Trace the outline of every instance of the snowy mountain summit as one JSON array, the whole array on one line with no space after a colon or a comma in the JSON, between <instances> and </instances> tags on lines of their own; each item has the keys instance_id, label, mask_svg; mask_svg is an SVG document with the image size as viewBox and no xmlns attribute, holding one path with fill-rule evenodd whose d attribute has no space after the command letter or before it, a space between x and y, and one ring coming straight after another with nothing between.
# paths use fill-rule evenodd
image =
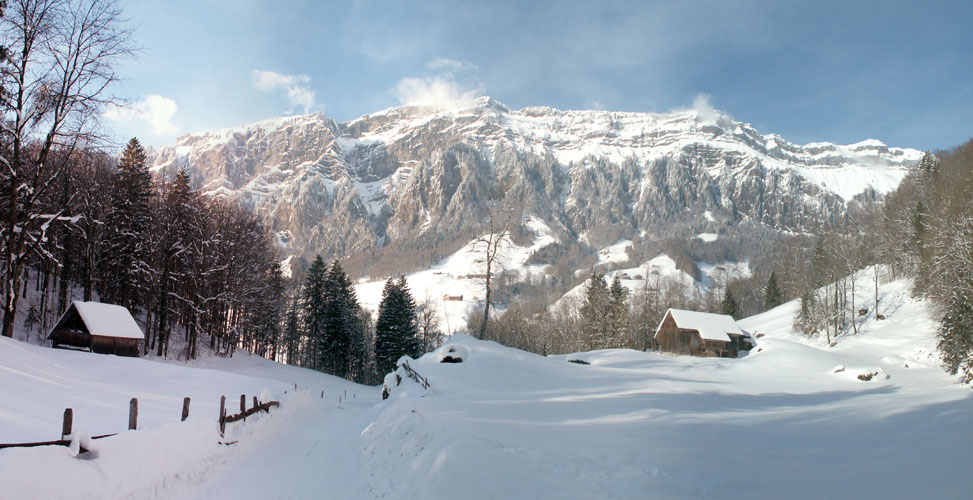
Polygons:
<instances>
[{"instance_id":1,"label":"snowy mountain summit","mask_svg":"<svg viewBox=\"0 0 973 500\"><path fill-rule=\"evenodd\" d=\"M895 188L921 154L915 150L889 147L875 139L844 146L827 143L793 144L774 134L764 134L708 106L667 113L564 111L545 106L512 110L496 100L484 97L448 107L408 106L390 108L341 124L321 114L276 118L240 127L179 137L175 144L156 150L150 160L155 170L188 169L206 192L234 197L255 208L277 232L284 256L368 254L381 261L391 249L436 253L481 232L489 203L513 208L522 215L540 217L563 238L584 240L593 246L611 244L620 237L684 236L744 225L777 231L798 230L811 223L842 217L850 202L874 198Z\"/></svg>"}]
</instances>

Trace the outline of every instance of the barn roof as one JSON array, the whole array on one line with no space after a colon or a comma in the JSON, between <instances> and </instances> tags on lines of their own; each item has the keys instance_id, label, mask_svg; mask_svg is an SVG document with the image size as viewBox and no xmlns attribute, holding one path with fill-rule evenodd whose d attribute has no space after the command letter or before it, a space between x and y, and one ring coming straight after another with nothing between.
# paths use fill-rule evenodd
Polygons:
<instances>
[{"instance_id":1,"label":"barn roof","mask_svg":"<svg viewBox=\"0 0 973 500\"><path fill-rule=\"evenodd\" d=\"M736 321L731 316L726 315L676 309L670 308L666 313L672 315L678 327L684 329L693 329L699 331L701 337L706 340L731 341L729 334L747 335L745 331L737 325Z\"/></svg>"},{"instance_id":2,"label":"barn roof","mask_svg":"<svg viewBox=\"0 0 973 500\"><path fill-rule=\"evenodd\" d=\"M73 310L76 310L88 329L90 335L124 338L144 339L144 334L126 307L118 305L95 302L74 301L62 317L58 324Z\"/></svg>"}]
</instances>

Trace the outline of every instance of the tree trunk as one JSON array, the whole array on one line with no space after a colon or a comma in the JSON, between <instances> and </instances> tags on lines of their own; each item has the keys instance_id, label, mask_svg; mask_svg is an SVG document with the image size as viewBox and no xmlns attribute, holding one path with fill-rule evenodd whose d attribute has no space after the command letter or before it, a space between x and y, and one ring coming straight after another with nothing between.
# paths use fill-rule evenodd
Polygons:
<instances>
[{"instance_id":1,"label":"tree trunk","mask_svg":"<svg viewBox=\"0 0 973 500\"><path fill-rule=\"evenodd\" d=\"M489 315L489 311L491 302L491 272L492 262L489 256L490 251L488 243L488 252L486 272L486 280L485 303L483 319L481 325L479 337L482 339L485 337Z\"/></svg>"}]
</instances>

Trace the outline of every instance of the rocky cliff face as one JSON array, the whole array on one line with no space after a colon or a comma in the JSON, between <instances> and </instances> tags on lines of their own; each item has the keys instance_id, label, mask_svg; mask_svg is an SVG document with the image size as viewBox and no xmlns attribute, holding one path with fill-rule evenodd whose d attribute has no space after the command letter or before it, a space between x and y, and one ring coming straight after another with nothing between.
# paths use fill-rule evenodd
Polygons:
<instances>
[{"instance_id":1,"label":"rocky cliff face","mask_svg":"<svg viewBox=\"0 0 973 500\"><path fill-rule=\"evenodd\" d=\"M282 257L366 255L376 261L415 252L433 256L482 232L489 213L514 213L515 217L540 217L563 238L584 240L595 248L621 238L681 237L744 223L780 231L794 230L843 217L849 201L876 197L894 188L921 154L917 150L890 148L875 139L848 146L825 143L794 145L775 135L764 135L723 115L689 111L659 114L558 110L539 106L514 111L489 98L481 98L463 109L393 108L340 124L320 114L274 119L238 128L183 136L175 144L154 151L149 161L160 174L186 167L204 192L234 197L259 212L278 235Z\"/></svg>"}]
</instances>

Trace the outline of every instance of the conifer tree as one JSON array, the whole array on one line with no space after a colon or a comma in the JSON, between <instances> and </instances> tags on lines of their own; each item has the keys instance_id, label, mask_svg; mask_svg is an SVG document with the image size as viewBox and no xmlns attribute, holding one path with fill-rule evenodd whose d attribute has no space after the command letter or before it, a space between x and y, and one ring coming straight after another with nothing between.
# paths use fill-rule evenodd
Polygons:
<instances>
[{"instance_id":1,"label":"conifer tree","mask_svg":"<svg viewBox=\"0 0 973 500\"><path fill-rule=\"evenodd\" d=\"M955 292L948 301L938 332L938 342L937 346L940 351L944 366L949 373L954 375L959 372L963 373L965 382L969 383L973 378L973 303Z\"/></svg>"},{"instance_id":2,"label":"conifer tree","mask_svg":"<svg viewBox=\"0 0 973 500\"><path fill-rule=\"evenodd\" d=\"M607 314L610 308L610 299L608 286L603 273L593 272L586 287L584 301L579 311L582 325L582 332L587 349L596 349L605 347L608 335Z\"/></svg>"},{"instance_id":3,"label":"conifer tree","mask_svg":"<svg viewBox=\"0 0 973 500\"><path fill-rule=\"evenodd\" d=\"M772 271L768 280L764 293L764 310L772 309L782 304L784 301L777 282L776 273Z\"/></svg>"},{"instance_id":4,"label":"conifer tree","mask_svg":"<svg viewBox=\"0 0 973 500\"><path fill-rule=\"evenodd\" d=\"M294 293L292 301L287 313L287 316L284 327L284 340L286 352L286 362L289 364L299 365L303 366L306 362L301 357L299 353L300 346L301 330L298 314L297 297L297 293Z\"/></svg>"},{"instance_id":5,"label":"conifer tree","mask_svg":"<svg viewBox=\"0 0 973 500\"><path fill-rule=\"evenodd\" d=\"M739 313L739 308L731 290L727 290L723 300L721 304L721 313L732 317L736 320Z\"/></svg>"},{"instance_id":6,"label":"conifer tree","mask_svg":"<svg viewBox=\"0 0 973 500\"><path fill-rule=\"evenodd\" d=\"M100 264L102 280L99 287L102 300L127 307L133 312L139 311L147 298L151 269L149 240L150 222L150 199L153 194L152 177L146 165L146 154L138 139L133 137L128 143L121 157L111 188L111 209L106 222L106 239Z\"/></svg>"},{"instance_id":7,"label":"conifer tree","mask_svg":"<svg viewBox=\"0 0 973 500\"><path fill-rule=\"evenodd\" d=\"M162 356L168 353L169 337L172 327L177 321L181 309L191 308L194 281L193 277L194 261L199 255L198 249L194 244L198 242L200 229L198 226L199 218L196 195L191 186L189 176L185 170L180 170L166 191L164 198L164 212L162 218L162 233L158 269L156 312L156 328L158 339L157 355ZM187 332L191 337L190 350L195 341L195 332ZM182 321L184 325L195 326L195 322Z\"/></svg>"},{"instance_id":8,"label":"conifer tree","mask_svg":"<svg viewBox=\"0 0 973 500\"><path fill-rule=\"evenodd\" d=\"M375 351L376 367L382 374L394 370L397 360L404 355L416 357L420 354L415 302L409 290L404 276L400 276L398 280L388 279L383 290L383 296L379 308L379 314L375 329Z\"/></svg>"},{"instance_id":9,"label":"conifer tree","mask_svg":"<svg viewBox=\"0 0 973 500\"><path fill-rule=\"evenodd\" d=\"M628 312L626 303L627 291L622 285L619 277L616 275L612 281L609 291L609 299L607 311L608 324L607 341L605 347L621 347L623 342L623 331L626 321Z\"/></svg>"},{"instance_id":10,"label":"conifer tree","mask_svg":"<svg viewBox=\"0 0 973 500\"><path fill-rule=\"evenodd\" d=\"M311 368L322 369L321 361L323 356L325 323L325 292L326 266L319 254L312 262L307 274L301 293L301 304L303 325L309 343L307 347L308 359L311 363Z\"/></svg>"},{"instance_id":11,"label":"conifer tree","mask_svg":"<svg viewBox=\"0 0 973 500\"><path fill-rule=\"evenodd\" d=\"M345 377L349 375L350 367L356 364L352 351L355 346L360 344L360 339L364 337L361 308L357 301L356 293L350 280L338 260L334 260L325 277L323 285L324 301L323 327L321 341L321 365L323 370L336 376Z\"/></svg>"}]
</instances>

